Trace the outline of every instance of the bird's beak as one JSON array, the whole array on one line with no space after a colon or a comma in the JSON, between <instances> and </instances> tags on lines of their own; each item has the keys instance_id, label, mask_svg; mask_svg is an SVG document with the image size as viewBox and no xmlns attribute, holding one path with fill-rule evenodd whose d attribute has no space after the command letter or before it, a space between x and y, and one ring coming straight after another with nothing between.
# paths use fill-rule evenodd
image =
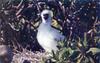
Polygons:
<instances>
[{"instance_id":1,"label":"bird's beak","mask_svg":"<svg viewBox=\"0 0 100 63\"><path fill-rule=\"evenodd\" d=\"M47 20L49 18L49 14L45 14L43 15L45 20Z\"/></svg>"}]
</instances>

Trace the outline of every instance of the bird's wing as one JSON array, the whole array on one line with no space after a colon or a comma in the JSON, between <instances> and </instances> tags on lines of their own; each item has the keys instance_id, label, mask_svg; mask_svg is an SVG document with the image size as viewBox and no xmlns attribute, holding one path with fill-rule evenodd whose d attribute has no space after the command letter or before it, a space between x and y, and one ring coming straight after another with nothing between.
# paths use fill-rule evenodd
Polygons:
<instances>
[{"instance_id":1,"label":"bird's wing","mask_svg":"<svg viewBox=\"0 0 100 63\"><path fill-rule=\"evenodd\" d=\"M62 41L66 38L59 32L60 31L53 28L50 28L53 30L51 31L53 35L55 40L58 41Z\"/></svg>"}]
</instances>

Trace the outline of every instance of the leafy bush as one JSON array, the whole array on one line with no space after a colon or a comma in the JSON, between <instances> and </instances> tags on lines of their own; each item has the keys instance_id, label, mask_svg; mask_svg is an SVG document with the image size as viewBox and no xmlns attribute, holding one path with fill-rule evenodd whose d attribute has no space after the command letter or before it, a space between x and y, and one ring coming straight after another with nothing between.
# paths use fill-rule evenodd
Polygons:
<instances>
[{"instance_id":1,"label":"leafy bush","mask_svg":"<svg viewBox=\"0 0 100 63\"><path fill-rule=\"evenodd\" d=\"M41 51L42 48L39 45L36 39L36 37L37 29L41 21L40 16L41 11L44 9L48 9L52 10L54 15L53 20L52 26L61 31L64 36L66 36L66 40L62 42L59 42L59 52L58 50L55 54L54 51L52 54L54 55L49 59L53 62L58 63L100 63L100 14L99 16L100 12L100 1L98 0L56 0L53 1L49 0L7 0L1 0L0 3L1 3L0 6L0 45L3 44L8 45L15 50L13 51L17 50L22 52L23 50L23 48L34 51ZM45 59L45 58L43 58L43 62L47 61Z\"/></svg>"}]
</instances>

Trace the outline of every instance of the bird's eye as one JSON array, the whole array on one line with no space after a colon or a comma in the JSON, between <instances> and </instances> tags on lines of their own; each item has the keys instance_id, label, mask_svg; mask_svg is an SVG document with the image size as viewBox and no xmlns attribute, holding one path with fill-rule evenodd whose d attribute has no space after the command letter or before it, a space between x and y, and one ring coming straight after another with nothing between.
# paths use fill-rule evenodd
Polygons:
<instances>
[{"instance_id":1,"label":"bird's eye","mask_svg":"<svg viewBox=\"0 0 100 63\"><path fill-rule=\"evenodd\" d=\"M49 15L50 14L43 14L45 20L48 19Z\"/></svg>"}]
</instances>

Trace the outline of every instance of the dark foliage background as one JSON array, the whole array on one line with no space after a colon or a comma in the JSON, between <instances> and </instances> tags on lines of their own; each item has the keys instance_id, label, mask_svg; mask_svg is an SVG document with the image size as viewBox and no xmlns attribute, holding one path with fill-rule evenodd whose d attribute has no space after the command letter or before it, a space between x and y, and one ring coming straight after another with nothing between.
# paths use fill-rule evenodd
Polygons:
<instances>
[{"instance_id":1,"label":"dark foliage background","mask_svg":"<svg viewBox=\"0 0 100 63\"><path fill-rule=\"evenodd\" d=\"M88 48L91 47L99 47L100 49L100 42L96 43L94 41L95 36L97 36L99 39L100 41L100 1L98 0L0 0L0 44L3 44L8 45L12 48L16 49L20 51L22 51L22 48L27 48L29 50L35 51L39 51L43 50L41 46L38 43L36 39L37 29L39 25L41 22L40 14L42 10L47 9L48 9L52 10L54 15L53 19L54 23L52 26L53 26L61 31L62 31L63 35L66 36L66 39L69 40L77 39L77 37L81 37L79 38L84 39L84 33L87 33L87 39L89 39L88 44L89 45Z\"/></svg>"}]
</instances>

